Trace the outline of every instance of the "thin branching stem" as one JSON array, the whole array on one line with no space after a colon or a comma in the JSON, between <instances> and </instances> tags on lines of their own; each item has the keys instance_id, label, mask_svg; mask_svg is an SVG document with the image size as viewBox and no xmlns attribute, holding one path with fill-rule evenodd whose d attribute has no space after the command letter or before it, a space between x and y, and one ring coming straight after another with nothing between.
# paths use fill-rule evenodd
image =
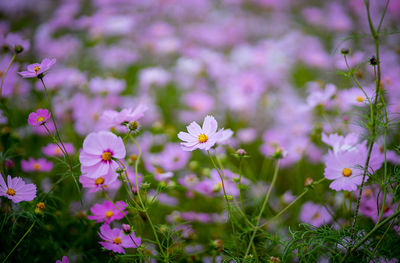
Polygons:
<instances>
[{"instance_id":1,"label":"thin branching stem","mask_svg":"<svg viewBox=\"0 0 400 263\"><path fill-rule=\"evenodd\" d=\"M24 239L32 229L35 225L36 223L36 219L31 225L27 231L25 233L20 239L17 243L5 258L2 262L3 263L7 262L7 260L9 257L13 252L19 245Z\"/></svg>"}]
</instances>

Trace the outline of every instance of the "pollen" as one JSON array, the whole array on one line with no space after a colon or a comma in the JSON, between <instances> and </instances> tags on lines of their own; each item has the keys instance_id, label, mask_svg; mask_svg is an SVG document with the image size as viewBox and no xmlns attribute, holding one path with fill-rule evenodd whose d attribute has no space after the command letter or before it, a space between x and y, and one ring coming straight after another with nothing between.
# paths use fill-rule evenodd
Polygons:
<instances>
[{"instance_id":1,"label":"pollen","mask_svg":"<svg viewBox=\"0 0 400 263\"><path fill-rule=\"evenodd\" d=\"M105 214L106 217L109 218L113 216L113 212L111 211L107 211Z\"/></svg>"},{"instance_id":2,"label":"pollen","mask_svg":"<svg viewBox=\"0 0 400 263\"><path fill-rule=\"evenodd\" d=\"M36 75L38 72L41 68L38 66L37 65L34 69Z\"/></svg>"},{"instance_id":3,"label":"pollen","mask_svg":"<svg viewBox=\"0 0 400 263\"><path fill-rule=\"evenodd\" d=\"M121 238L119 237L117 237L113 239L113 243L116 244L121 244L122 242Z\"/></svg>"},{"instance_id":4,"label":"pollen","mask_svg":"<svg viewBox=\"0 0 400 263\"><path fill-rule=\"evenodd\" d=\"M342 172L342 174L344 177L348 177L352 175L352 170L349 168L344 168Z\"/></svg>"},{"instance_id":5,"label":"pollen","mask_svg":"<svg viewBox=\"0 0 400 263\"><path fill-rule=\"evenodd\" d=\"M35 163L34 162L33 167L35 171L39 171L41 167L39 163Z\"/></svg>"},{"instance_id":6,"label":"pollen","mask_svg":"<svg viewBox=\"0 0 400 263\"><path fill-rule=\"evenodd\" d=\"M37 122L41 122L44 121L44 117L42 116L41 116L37 118Z\"/></svg>"},{"instance_id":7,"label":"pollen","mask_svg":"<svg viewBox=\"0 0 400 263\"><path fill-rule=\"evenodd\" d=\"M8 195L14 196L16 193L16 191L14 189L10 188L8 188L6 192L7 196Z\"/></svg>"},{"instance_id":8,"label":"pollen","mask_svg":"<svg viewBox=\"0 0 400 263\"><path fill-rule=\"evenodd\" d=\"M105 161L110 161L112 157L112 154L108 151L104 152L102 155L102 159Z\"/></svg>"},{"instance_id":9,"label":"pollen","mask_svg":"<svg viewBox=\"0 0 400 263\"><path fill-rule=\"evenodd\" d=\"M356 101L359 102L363 102L364 100L365 99L361 96L357 96L359 97L356 97Z\"/></svg>"},{"instance_id":10,"label":"pollen","mask_svg":"<svg viewBox=\"0 0 400 263\"><path fill-rule=\"evenodd\" d=\"M203 134L200 134L198 137L198 139L199 143L203 143L207 142L208 138L207 135Z\"/></svg>"},{"instance_id":11,"label":"pollen","mask_svg":"<svg viewBox=\"0 0 400 263\"><path fill-rule=\"evenodd\" d=\"M104 182L105 181L104 178L100 177L96 179L95 182L96 185L102 185Z\"/></svg>"}]
</instances>

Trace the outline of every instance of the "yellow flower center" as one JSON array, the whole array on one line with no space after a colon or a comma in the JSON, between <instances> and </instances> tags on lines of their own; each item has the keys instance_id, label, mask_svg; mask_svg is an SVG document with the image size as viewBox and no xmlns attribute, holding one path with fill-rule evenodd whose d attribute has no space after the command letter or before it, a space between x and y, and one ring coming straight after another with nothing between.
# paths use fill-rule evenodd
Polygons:
<instances>
[{"instance_id":1,"label":"yellow flower center","mask_svg":"<svg viewBox=\"0 0 400 263\"><path fill-rule=\"evenodd\" d=\"M156 167L155 170L156 173L160 174L164 173L163 172L162 168L158 167Z\"/></svg>"},{"instance_id":2,"label":"yellow flower center","mask_svg":"<svg viewBox=\"0 0 400 263\"><path fill-rule=\"evenodd\" d=\"M352 175L352 170L348 168L344 168L342 172L342 174L344 177L348 177Z\"/></svg>"},{"instance_id":3,"label":"yellow flower center","mask_svg":"<svg viewBox=\"0 0 400 263\"><path fill-rule=\"evenodd\" d=\"M8 188L6 192L7 196L8 195L14 196L16 193L16 191L14 189L10 188Z\"/></svg>"},{"instance_id":4,"label":"yellow flower center","mask_svg":"<svg viewBox=\"0 0 400 263\"><path fill-rule=\"evenodd\" d=\"M112 154L109 152L107 151L102 154L102 159L105 161L110 161L112 157Z\"/></svg>"},{"instance_id":5,"label":"yellow flower center","mask_svg":"<svg viewBox=\"0 0 400 263\"><path fill-rule=\"evenodd\" d=\"M321 217L319 216L321 216L319 212L317 212L317 214L316 212L312 218L314 219L317 219Z\"/></svg>"},{"instance_id":6,"label":"yellow flower center","mask_svg":"<svg viewBox=\"0 0 400 263\"><path fill-rule=\"evenodd\" d=\"M207 135L203 134L200 134L198 137L198 139L199 143L203 143L207 142L208 138Z\"/></svg>"},{"instance_id":7,"label":"yellow flower center","mask_svg":"<svg viewBox=\"0 0 400 263\"><path fill-rule=\"evenodd\" d=\"M96 185L102 185L104 182L104 178L100 177L96 179L95 182Z\"/></svg>"},{"instance_id":8,"label":"yellow flower center","mask_svg":"<svg viewBox=\"0 0 400 263\"><path fill-rule=\"evenodd\" d=\"M108 219L109 218L113 216L113 212L111 211L107 211L105 215Z\"/></svg>"},{"instance_id":9,"label":"yellow flower center","mask_svg":"<svg viewBox=\"0 0 400 263\"><path fill-rule=\"evenodd\" d=\"M372 195L372 190L370 189L365 189L364 192L364 196L368 198L369 197Z\"/></svg>"},{"instance_id":10,"label":"yellow flower center","mask_svg":"<svg viewBox=\"0 0 400 263\"><path fill-rule=\"evenodd\" d=\"M44 121L44 117L42 116L41 116L37 118L37 122L41 122Z\"/></svg>"},{"instance_id":11,"label":"yellow flower center","mask_svg":"<svg viewBox=\"0 0 400 263\"><path fill-rule=\"evenodd\" d=\"M358 96L356 99L357 102L363 102L364 100L365 99L361 96Z\"/></svg>"},{"instance_id":12,"label":"yellow flower center","mask_svg":"<svg viewBox=\"0 0 400 263\"><path fill-rule=\"evenodd\" d=\"M132 162L135 162L137 160L137 156L135 154L131 154L129 157Z\"/></svg>"},{"instance_id":13,"label":"yellow flower center","mask_svg":"<svg viewBox=\"0 0 400 263\"><path fill-rule=\"evenodd\" d=\"M35 169L33 170L39 171L41 167L39 163L34 163L33 167Z\"/></svg>"},{"instance_id":14,"label":"yellow flower center","mask_svg":"<svg viewBox=\"0 0 400 263\"><path fill-rule=\"evenodd\" d=\"M61 153L60 147L59 149L58 146L55 150L55 154L58 155L62 154Z\"/></svg>"},{"instance_id":15,"label":"yellow flower center","mask_svg":"<svg viewBox=\"0 0 400 263\"><path fill-rule=\"evenodd\" d=\"M36 75L38 72L41 68L38 66L37 65L34 69Z\"/></svg>"},{"instance_id":16,"label":"yellow flower center","mask_svg":"<svg viewBox=\"0 0 400 263\"><path fill-rule=\"evenodd\" d=\"M113 243L117 244L121 244L122 242L121 238L119 237L117 237L113 239Z\"/></svg>"}]
</instances>

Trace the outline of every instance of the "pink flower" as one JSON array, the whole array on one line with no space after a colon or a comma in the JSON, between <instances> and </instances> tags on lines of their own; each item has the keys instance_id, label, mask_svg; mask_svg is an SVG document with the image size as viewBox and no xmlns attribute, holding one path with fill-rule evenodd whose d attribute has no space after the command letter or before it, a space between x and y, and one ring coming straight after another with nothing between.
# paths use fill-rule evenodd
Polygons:
<instances>
[{"instance_id":1,"label":"pink flower","mask_svg":"<svg viewBox=\"0 0 400 263\"><path fill-rule=\"evenodd\" d=\"M181 143L181 145L183 150L188 151L192 151L196 149L200 149L208 151L212 147L218 142L222 142L228 139L232 136L232 131L222 129L217 132L218 123L213 116L207 115L204 120L202 128L196 122L192 122L187 128L189 133L183 132L178 132L178 138L185 142Z\"/></svg>"},{"instance_id":2,"label":"pink flower","mask_svg":"<svg viewBox=\"0 0 400 263\"><path fill-rule=\"evenodd\" d=\"M300 221L313 225L318 227L331 221L332 217L324 206L312 203L313 202L308 202L304 203L301 209L300 216Z\"/></svg>"},{"instance_id":3,"label":"pink flower","mask_svg":"<svg viewBox=\"0 0 400 263\"><path fill-rule=\"evenodd\" d=\"M110 132L106 131L101 131L90 133L85 139L83 145L83 149L81 150L80 157L81 167L82 173L89 177L93 178L97 178L104 175L112 172L116 170L119 166L117 162L113 159L123 159L126 154L125 146L121 138Z\"/></svg>"},{"instance_id":4,"label":"pink flower","mask_svg":"<svg viewBox=\"0 0 400 263\"><path fill-rule=\"evenodd\" d=\"M98 242L106 249L111 250L117 253L121 253L125 254L124 248L138 248L141 244L141 239L136 237L134 231L131 235L126 235L121 229L115 228L111 229L108 224L105 224L100 227L100 231L99 236L106 242Z\"/></svg>"},{"instance_id":5,"label":"pink flower","mask_svg":"<svg viewBox=\"0 0 400 263\"><path fill-rule=\"evenodd\" d=\"M56 58L52 59L44 58L41 63L36 63L28 65L27 70L28 71L17 72L24 78L29 78L36 77L40 78L43 77L44 73L46 73L56 62Z\"/></svg>"},{"instance_id":6,"label":"pink flower","mask_svg":"<svg viewBox=\"0 0 400 263\"><path fill-rule=\"evenodd\" d=\"M18 203L22 201L29 201L33 200L36 196L36 186L33 184L27 184L19 177L12 178L8 174L7 181L7 185L5 182L2 175L0 177L0 196L4 196L12 200L14 203Z\"/></svg>"},{"instance_id":7,"label":"pink flower","mask_svg":"<svg viewBox=\"0 0 400 263\"><path fill-rule=\"evenodd\" d=\"M39 109L35 112L33 112L29 114L28 120L28 124L35 127L43 124L51 117L51 113L46 109Z\"/></svg>"},{"instance_id":8,"label":"pink flower","mask_svg":"<svg viewBox=\"0 0 400 263\"><path fill-rule=\"evenodd\" d=\"M81 175L79 179L79 181L85 189L86 188L90 188L89 192L96 192L100 190L106 190L111 188L112 189L119 187L120 183L117 179L118 175L115 173L111 173L99 177L97 178L92 178L85 175Z\"/></svg>"},{"instance_id":9,"label":"pink flower","mask_svg":"<svg viewBox=\"0 0 400 263\"><path fill-rule=\"evenodd\" d=\"M56 263L69 263L69 261L67 257L65 256L63 256L61 261L59 260L56 261Z\"/></svg>"},{"instance_id":10,"label":"pink flower","mask_svg":"<svg viewBox=\"0 0 400 263\"><path fill-rule=\"evenodd\" d=\"M63 156L63 153L57 144L48 144L48 145L42 148L43 153L49 156ZM73 154L75 150L75 149L72 143L64 143L64 145L68 154Z\"/></svg>"},{"instance_id":11,"label":"pink flower","mask_svg":"<svg viewBox=\"0 0 400 263\"><path fill-rule=\"evenodd\" d=\"M29 50L30 45L29 41L22 38L21 35L13 33L9 33L6 38L5 41L5 42L9 47L12 50L17 53L21 53Z\"/></svg>"},{"instance_id":12,"label":"pink flower","mask_svg":"<svg viewBox=\"0 0 400 263\"><path fill-rule=\"evenodd\" d=\"M119 220L123 218L128 212L123 210L128 206L125 202L121 201L116 202L115 205L120 209L117 209L111 201L107 200L102 204L96 204L90 209L93 214L93 216L88 216L89 219L96 220L97 223L102 222L106 222L104 223L108 224L115 220ZM120 212L122 211L123 213Z\"/></svg>"},{"instance_id":13,"label":"pink flower","mask_svg":"<svg viewBox=\"0 0 400 263\"><path fill-rule=\"evenodd\" d=\"M108 110L104 111L99 120L99 124L102 129L109 129L114 128L118 130L116 131L122 132L126 132L128 131L125 125L131 122L137 121L144 116L144 112L149 108L147 106L140 104L135 109L131 108L127 109L124 109L119 112L112 110Z\"/></svg>"},{"instance_id":14,"label":"pink flower","mask_svg":"<svg viewBox=\"0 0 400 263\"><path fill-rule=\"evenodd\" d=\"M365 144L361 144L349 151L342 151L337 153L330 151L326 157L326 167L324 171L324 176L330 180L335 180L330 184L330 188L338 191L342 190L351 191L356 191L357 186L361 184L364 170L363 168L365 164L367 156L367 150ZM375 170L379 169L382 164L382 156L378 152L373 150L371 154L368 170L368 172L372 174Z\"/></svg>"},{"instance_id":15,"label":"pink flower","mask_svg":"<svg viewBox=\"0 0 400 263\"><path fill-rule=\"evenodd\" d=\"M41 171L46 172L51 171L53 167L53 163L52 162L48 162L46 159L42 158L40 158L36 160L35 159L31 157L28 161L24 160L21 161L21 167L23 171L28 172L39 172Z\"/></svg>"}]
</instances>

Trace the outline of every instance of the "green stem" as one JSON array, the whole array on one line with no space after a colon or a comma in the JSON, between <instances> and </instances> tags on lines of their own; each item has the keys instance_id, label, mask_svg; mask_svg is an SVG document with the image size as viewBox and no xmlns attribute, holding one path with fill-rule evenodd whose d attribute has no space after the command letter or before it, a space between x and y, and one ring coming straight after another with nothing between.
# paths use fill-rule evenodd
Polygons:
<instances>
[{"instance_id":1,"label":"green stem","mask_svg":"<svg viewBox=\"0 0 400 263\"><path fill-rule=\"evenodd\" d=\"M258 226L262 215L265 209L269 199L272 192L272 190L276 182L279 169L279 159L276 160L276 162L273 177L271 184L271 185L268 190L267 194L265 198L261 209L257 218L257 221L256 226ZM258 228L255 228L253 231L250 241L246 250L246 251L243 262L246 258L249 252L253 241L257 232Z\"/></svg>"},{"instance_id":2,"label":"green stem","mask_svg":"<svg viewBox=\"0 0 400 263\"><path fill-rule=\"evenodd\" d=\"M9 253L3 261L2 263L5 263L9 257L18 246L23 240L32 229L36 223L36 221L34 221L30 227L21 238L18 242Z\"/></svg>"},{"instance_id":3,"label":"green stem","mask_svg":"<svg viewBox=\"0 0 400 263\"><path fill-rule=\"evenodd\" d=\"M140 160L142 152L140 147L134 138L132 134L129 134L132 141L137 147L139 152L137 158L135 162L135 168L136 186L137 194L139 198L140 203L145 214L148 220L153 232L160 250L161 254L164 256L165 254L160 241L156 230L149 215L148 214L147 210L141 197L140 191L138 183L138 167ZM166 257L165 261L169 260Z\"/></svg>"},{"instance_id":4,"label":"green stem","mask_svg":"<svg viewBox=\"0 0 400 263\"><path fill-rule=\"evenodd\" d=\"M9 70L12 64L15 59L17 54L15 52L5 72L3 73L1 82L0 91L0 99L2 96L2 90L5 77Z\"/></svg>"}]
</instances>

